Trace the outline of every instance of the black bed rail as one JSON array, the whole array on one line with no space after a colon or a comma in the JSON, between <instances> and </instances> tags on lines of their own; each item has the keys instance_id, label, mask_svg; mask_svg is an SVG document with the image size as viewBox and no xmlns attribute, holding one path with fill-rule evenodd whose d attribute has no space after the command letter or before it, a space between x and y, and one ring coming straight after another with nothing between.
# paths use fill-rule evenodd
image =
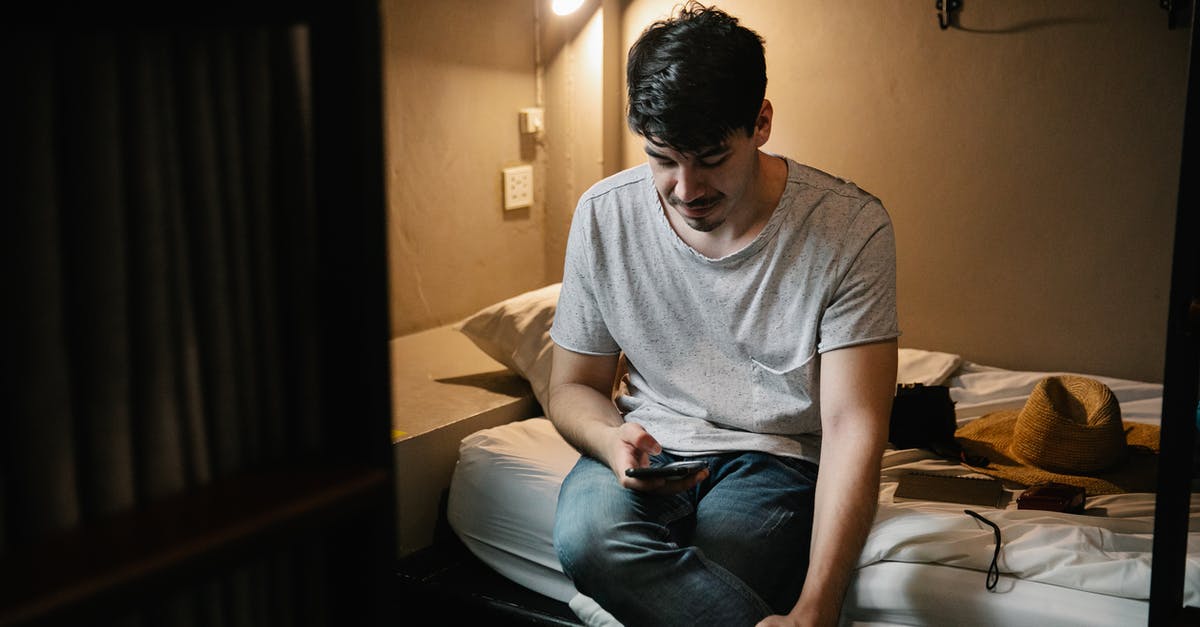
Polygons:
<instances>
[{"instance_id":1,"label":"black bed rail","mask_svg":"<svg viewBox=\"0 0 1200 627\"><path fill-rule=\"evenodd\" d=\"M1168 317L1161 433L1161 452L1159 461L1149 613L1149 625L1200 625L1200 608L1185 606L1183 598L1189 510L1192 484L1196 477L1196 443L1197 389L1200 378L1200 258L1198 254L1196 213L1200 181L1196 169L1200 146L1197 142L1200 129L1200 78L1196 74L1200 64L1196 39L1196 11L1192 8L1188 76Z\"/></svg>"}]
</instances>

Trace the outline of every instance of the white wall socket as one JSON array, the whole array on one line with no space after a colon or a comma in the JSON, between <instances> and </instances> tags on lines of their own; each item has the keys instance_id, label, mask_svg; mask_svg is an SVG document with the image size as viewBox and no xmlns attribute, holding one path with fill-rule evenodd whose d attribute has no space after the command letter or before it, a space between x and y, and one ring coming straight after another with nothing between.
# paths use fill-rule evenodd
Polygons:
<instances>
[{"instance_id":1,"label":"white wall socket","mask_svg":"<svg viewBox=\"0 0 1200 627\"><path fill-rule=\"evenodd\" d=\"M504 168L502 171L503 177L504 210L510 210L531 207L533 203L533 166L528 164Z\"/></svg>"}]
</instances>

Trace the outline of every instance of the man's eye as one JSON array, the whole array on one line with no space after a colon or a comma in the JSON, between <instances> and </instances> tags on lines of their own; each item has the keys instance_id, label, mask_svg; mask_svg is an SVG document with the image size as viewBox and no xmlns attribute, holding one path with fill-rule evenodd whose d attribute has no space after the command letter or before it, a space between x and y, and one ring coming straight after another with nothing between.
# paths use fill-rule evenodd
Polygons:
<instances>
[{"instance_id":1,"label":"man's eye","mask_svg":"<svg viewBox=\"0 0 1200 627\"><path fill-rule=\"evenodd\" d=\"M700 166L707 168L714 168L719 166L725 162L727 158L727 154L718 158L713 159L709 160L704 160L700 161Z\"/></svg>"},{"instance_id":2,"label":"man's eye","mask_svg":"<svg viewBox=\"0 0 1200 627\"><path fill-rule=\"evenodd\" d=\"M657 164L662 167L671 167L675 165L675 161L668 159L655 159Z\"/></svg>"}]
</instances>

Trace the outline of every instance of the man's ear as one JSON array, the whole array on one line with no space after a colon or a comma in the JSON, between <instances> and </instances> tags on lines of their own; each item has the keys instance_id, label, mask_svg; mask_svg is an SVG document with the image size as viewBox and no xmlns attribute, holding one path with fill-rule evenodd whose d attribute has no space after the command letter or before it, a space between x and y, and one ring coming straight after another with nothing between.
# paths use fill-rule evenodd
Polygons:
<instances>
[{"instance_id":1,"label":"man's ear","mask_svg":"<svg viewBox=\"0 0 1200 627\"><path fill-rule=\"evenodd\" d=\"M773 112L773 108L769 100L764 99L756 120L754 132L755 146L760 147L764 145L770 137Z\"/></svg>"}]
</instances>

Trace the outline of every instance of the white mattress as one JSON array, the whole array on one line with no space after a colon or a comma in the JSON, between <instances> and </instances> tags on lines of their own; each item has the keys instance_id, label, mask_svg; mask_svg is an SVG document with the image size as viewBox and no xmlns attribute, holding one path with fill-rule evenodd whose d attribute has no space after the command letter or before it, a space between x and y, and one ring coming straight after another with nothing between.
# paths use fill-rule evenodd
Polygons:
<instances>
[{"instance_id":1,"label":"white mattress","mask_svg":"<svg viewBox=\"0 0 1200 627\"><path fill-rule=\"evenodd\" d=\"M1012 498L1005 509L974 508L1001 527L1003 537L1000 566L1003 575L994 593L985 590L985 576L994 548L993 531L963 513L963 505L891 500L899 476L910 470L968 472L919 449L885 452L878 514L845 602L843 617L847 623L999 625L1026 624L1091 625L1144 624L1147 619L1154 494L1127 494L1088 498L1088 516L1017 510ZM559 485L578 457L544 418L535 418L480 431L463 439L449 494L448 513L450 525L473 553L507 578L549 597L567 602L590 625L612 625L611 617L576 590L562 572L552 547L551 532ZM1037 381L1051 373L1010 371L961 361L950 355L911 350L901 356L901 381L943 382L950 387L960 424L991 411L1020 408ZM1161 385L1096 376L1116 394L1125 420L1156 423L1161 409ZM1200 499L1193 495L1184 603L1200 606Z\"/></svg>"}]
</instances>

